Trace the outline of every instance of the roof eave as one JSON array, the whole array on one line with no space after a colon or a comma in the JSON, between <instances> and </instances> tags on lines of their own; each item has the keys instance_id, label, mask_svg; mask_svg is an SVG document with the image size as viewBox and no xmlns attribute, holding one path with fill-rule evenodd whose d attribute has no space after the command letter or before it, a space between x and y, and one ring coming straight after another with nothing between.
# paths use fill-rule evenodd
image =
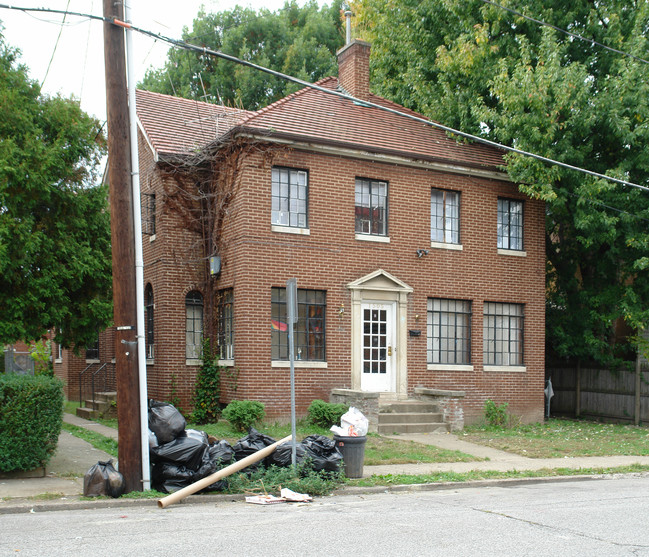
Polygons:
<instances>
[{"instance_id":1,"label":"roof eave","mask_svg":"<svg viewBox=\"0 0 649 557\"><path fill-rule=\"evenodd\" d=\"M334 155L365 159L381 162L410 166L423 167L431 169L504 181L511 181L506 172L503 172L500 166L474 163L430 156L423 156L417 153L409 153L390 149L370 148L362 144L332 140L325 140L307 137L302 135L279 132L272 130L265 133L257 128L249 128L242 126L229 131L234 135L252 138L263 141L284 144L310 151L322 152Z\"/></svg>"}]
</instances>

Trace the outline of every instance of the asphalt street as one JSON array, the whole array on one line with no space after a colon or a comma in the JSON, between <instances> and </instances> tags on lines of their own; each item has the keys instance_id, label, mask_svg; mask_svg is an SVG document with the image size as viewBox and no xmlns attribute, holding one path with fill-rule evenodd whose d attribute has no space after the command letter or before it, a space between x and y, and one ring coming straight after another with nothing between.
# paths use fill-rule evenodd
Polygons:
<instances>
[{"instance_id":1,"label":"asphalt street","mask_svg":"<svg viewBox=\"0 0 649 557\"><path fill-rule=\"evenodd\" d=\"M649 556L649 530L646 525L649 514L649 478L639 475L582 481L555 482L509 486L490 486L396 493L350 494L318 498L313 503L258 506L239 501L198 504L177 504L163 510L151 505L0 515L0 555L59 556L90 554L97 556L129 556L286 555L315 555L394 556L399 555L464 556L581 555L609 557L622 556Z\"/></svg>"}]
</instances>

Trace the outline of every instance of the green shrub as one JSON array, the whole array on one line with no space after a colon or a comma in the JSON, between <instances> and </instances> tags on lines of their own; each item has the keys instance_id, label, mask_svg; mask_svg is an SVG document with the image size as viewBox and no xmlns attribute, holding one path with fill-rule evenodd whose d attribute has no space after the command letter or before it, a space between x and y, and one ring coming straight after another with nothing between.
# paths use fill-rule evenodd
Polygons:
<instances>
[{"instance_id":1,"label":"green shrub","mask_svg":"<svg viewBox=\"0 0 649 557\"><path fill-rule=\"evenodd\" d=\"M46 465L56 449L62 424L63 408L63 383L57 378L44 376L14 375L0 375L0 472L30 470Z\"/></svg>"},{"instance_id":2,"label":"green shrub","mask_svg":"<svg viewBox=\"0 0 649 557\"><path fill-rule=\"evenodd\" d=\"M340 425L340 419L349 409L347 405L340 403L328 403L322 400L316 399L310 405L308 409L308 420L311 424L328 429L334 425Z\"/></svg>"},{"instance_id":3,"label":"green shrub","mask_svg":"<svg viewBox=\"0 0 649 557\"><path fill-rule=\"evenodd\" d=\"M508 423L508 403L504 403L497 405L492 399L487 399L484 406L485 417L488 425L495 427L505 427Z\"/></svg>"},{"instance_id":4,"label":"green shrub","mask_svg":"<svg viewBox=\"0 0 649 557\"><path fill-rule=\"evenodd\" d=\"M306 493L310 495L328 495L341 486L345 481L342 464L337 473L326 471L315 471L311 468L310 463L303 462L297 464L296 468L271 466L267 468L260 467L250 470L246 469L246 473L237 473L227 478L228 493L243 493L260 492L277 493L284 487L300 493Z\"/></svg>"},{"instance_id":5,"label":"green shrub","mask_svg":"<svg viewBox=\"0 0 649 557\"><path fill-rule=\"evenodd\" d=\"M196 383L193 404L194 408L192 416L192 421L197 424L213 423L217 422L221 414L220 393L220 376L222 368L219 364L219 356L211 350L209 340L205 339L203 346L203 362L199 370Z\"/></svg>"},{"instance_id":6,"label":"green shrub","mask_svg":"<svg viewBox=\"0 0 649 557\"><path fill-rule=\"evenodd\" d=\"M263 403L256 401L251 401L245 400L243 401L234 401L227 405L223 412L223 418L227 420L237 431L245 431L256 424L262 421L265 415L265 408Z\"/></svg>"}]
</instances>

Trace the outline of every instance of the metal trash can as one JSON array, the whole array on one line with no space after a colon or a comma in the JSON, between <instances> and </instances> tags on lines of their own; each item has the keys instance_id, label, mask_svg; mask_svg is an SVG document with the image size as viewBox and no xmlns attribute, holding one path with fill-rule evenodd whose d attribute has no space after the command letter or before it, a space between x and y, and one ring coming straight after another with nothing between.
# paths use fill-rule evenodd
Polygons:
<instances>
[{"instance_id":1,"label":"metal trash can","mask_svg":"<svg viewBox=\"0 0 649 557\"><path fill-rule=\"evenodd\" d=\"M344 467L346 477L351 478L363 478L363 472L364 452L366 440L366 436L351 437L334 435L334 440L336 448L340 451L343 457Z\"/></svg>"}]
</instances>

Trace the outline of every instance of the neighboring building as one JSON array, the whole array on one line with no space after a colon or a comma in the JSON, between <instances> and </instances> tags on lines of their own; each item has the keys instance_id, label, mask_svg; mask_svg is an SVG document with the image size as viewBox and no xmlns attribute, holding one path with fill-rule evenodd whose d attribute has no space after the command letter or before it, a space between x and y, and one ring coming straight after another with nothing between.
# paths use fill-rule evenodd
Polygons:
<instances>
[{"instance_id":1,"label":"neighboring building","mask_svg":"<svg viewBox=\"0 0 649 557\"><path fill-rule=\"evenodd\" d=\"M303 415L313 398L328 400L333 389L380 393L382 398L407 399L417 387L464 392L464 417L469 423L482 416L485 399L509 403L509 410L526 421L543 420L545 280L544 203L525 197L502 171L503 153L484 145L458 143L436 128L362 104L365 100L409 115L414 113L369 92L369 44L356 40L339 51L339 77L320 80L320 88L343 91L359 99L357 103L307 87L259 111L247 112L138 90L137 95L144 240L147 367L150 398L178 399L189 408L198 366L203 331L212 329L219 343L222 361L233 373L226 377L222 402L248 398L265 402L268 417L282 418L291 414L285 286L287 279L297 277L299 318L295 327L297 411ZM209 207L213 218L206 245L196 218ZM210 276L209 259L219 257L221 270ZM200 196L195 187L199 181L203 190L218 193Z\"/></svg>"}]
</instances>

